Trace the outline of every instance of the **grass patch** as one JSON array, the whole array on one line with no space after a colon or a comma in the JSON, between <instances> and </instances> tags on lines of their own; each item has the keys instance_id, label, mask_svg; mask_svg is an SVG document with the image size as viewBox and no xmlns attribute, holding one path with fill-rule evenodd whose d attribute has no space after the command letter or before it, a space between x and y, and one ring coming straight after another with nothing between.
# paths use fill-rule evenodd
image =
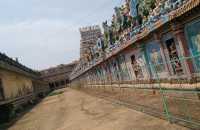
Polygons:
<instances>
[{"instance_id":1,"label":"grass patch","mask_svg":"<svg viewBox=\"0 0 200 130\"><path fill-rule=\"evenodd\" d=\"M64 91L61 91L57 92L53 92L48 95L49 96L54 96L59 95L64 93Z\"/></svg>"},{"instance_id":2,"label":"grass patch","mask_svg":"<svg viewBox=\"0 0 200 130\"><path fill-rule=\"evenodd\" d=\"M8 127L6 124L0 124L0 130L6 130Z\"/></svg>"}]
</instances>

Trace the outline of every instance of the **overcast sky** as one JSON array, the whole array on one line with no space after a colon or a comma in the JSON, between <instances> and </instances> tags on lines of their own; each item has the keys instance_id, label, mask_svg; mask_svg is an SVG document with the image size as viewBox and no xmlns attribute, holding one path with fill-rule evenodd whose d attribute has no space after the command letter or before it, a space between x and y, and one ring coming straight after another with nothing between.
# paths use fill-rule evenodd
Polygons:
<instances>
[{"instance_id":1,"label":"overcast sky","mask_svg":"<svg viewBox=\"0 0 200 130\"><path fill-rule=\"evenodd\" d=\"M7 54L10 57L18 57L20 62L29 67L33 69L40 70L60 64L65 64L70 62L79 58L80 39L79 28L84 26L100 24L104 21L111 18L113 12L113 8L122 4L123 0L0 0L0 51Z\"/></svg>"}]
</instances>

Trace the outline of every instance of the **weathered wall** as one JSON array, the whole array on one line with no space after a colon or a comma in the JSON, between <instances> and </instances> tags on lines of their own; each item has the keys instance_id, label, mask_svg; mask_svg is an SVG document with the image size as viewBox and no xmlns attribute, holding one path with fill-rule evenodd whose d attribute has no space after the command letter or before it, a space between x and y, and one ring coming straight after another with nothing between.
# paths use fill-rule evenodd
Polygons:
<instances>
[{"instance_id":1,"label":"weathered wall","mask_svg":"<svg viewBox=\"0 0 200 130\"><path fill-rule=\"evenodd\" d=\"M26 95L32 92L33 92L32 81L29 77L26 77L22 75L9 71L1 69L0 70L0 78L2 79L2 83L4 92L5 99L9 99L18 97Z\"/></svg>"}]
</instances>

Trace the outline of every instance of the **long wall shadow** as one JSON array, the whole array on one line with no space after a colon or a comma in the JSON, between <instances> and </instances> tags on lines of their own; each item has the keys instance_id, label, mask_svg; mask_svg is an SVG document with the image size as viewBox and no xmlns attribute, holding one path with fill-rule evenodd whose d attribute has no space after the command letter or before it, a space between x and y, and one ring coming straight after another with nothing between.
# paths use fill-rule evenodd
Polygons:
<instances>
[{"instance_id":1,"label":"long wall shadow","mask_svg":"<svg viewBox=\"0 0 200 130\"><path fill-rule=\"evenodd\" d=\"M8 130L11 126L15 125L17 121L18 121L22 118L33 109L45 99L46 97L42 98L40 98L40 99L34 102L26 104L22 106L18 109L16 110L14 115L9 118L11 119L5 119L0 122L0 130ZM9 111L5 109L9 109L9 106L5 106L5 108L1 110L5 110L5 113L5 114L10 114L10 112L8 113L6 111Z\"/></svg>"}]
</instances>

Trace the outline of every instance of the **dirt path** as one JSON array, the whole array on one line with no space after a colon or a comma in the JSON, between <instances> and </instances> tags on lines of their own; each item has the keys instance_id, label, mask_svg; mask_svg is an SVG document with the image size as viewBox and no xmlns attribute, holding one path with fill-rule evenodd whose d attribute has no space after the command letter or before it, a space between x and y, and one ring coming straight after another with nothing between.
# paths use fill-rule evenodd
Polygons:
<instances>
[{"instance_id":1,"label":"dirt path","mask_svg":"<svg viewBox=\"0 0 200 130\"><path fill-rule=\"evenodd\" d=\"M122 106L116 105L104 100L94 97L90 96L86 94L75 90L69 89L64 89L65 93L55 96L48 97L18 121L13 126L8 129L11 130L187 130L187 129L177 125L168 123L167 121L161 120L147 115L140 112L135 111Z\"/></svg>"}]
</instances>

